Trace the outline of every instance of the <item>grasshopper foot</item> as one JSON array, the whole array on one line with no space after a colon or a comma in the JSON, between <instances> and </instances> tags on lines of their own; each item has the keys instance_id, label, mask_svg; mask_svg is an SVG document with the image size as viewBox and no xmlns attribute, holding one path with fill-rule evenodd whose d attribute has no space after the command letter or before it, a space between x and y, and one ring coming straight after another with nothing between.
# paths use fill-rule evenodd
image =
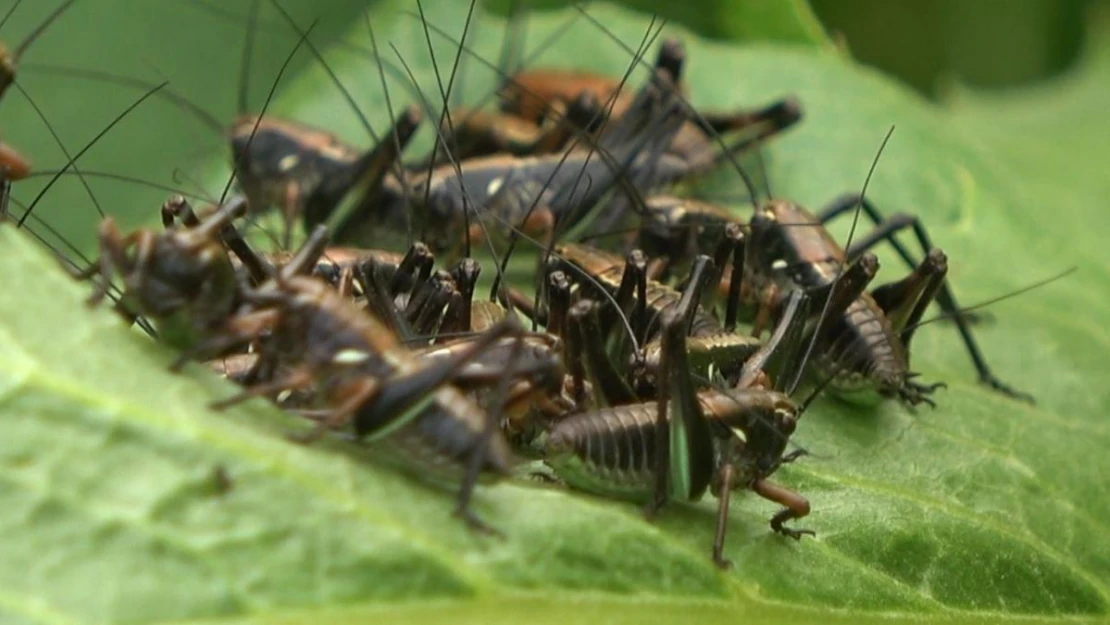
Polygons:
<instances>
[{"instance_id":1,"label":"grasshopper foot","mask_svg":"<svg viewBox=\"0 0 1110 625\"><path fill-rule=\"evenodd\" d=\"M793 462L802 457L810 455L810 453L807 449L799 448L786 454L782 458L779 464L788 464Z\"/></svg>"},{"instance_id":2,"label":"grasshopper foot","mask_svg":"<svg viewBox=\"0 0 1110 625\"><path fill-rule=\"evenodd\" d=\"M485 535L494 537L504 540L505 536L501 531L483 521L466 506L460 506L455 509L453 516L460 519L472 530Z\"/></svg>"},{"instance_id":3,"label":"grasshopper foot","mask_svg":"<svg viewBox=\"0 0 1110 625\"><path fill-rule=\"evenodd\" d=\"M992 389L1004 395L1013 399L1026 402L1032 405L1036 403L1032 395L1015 389L992 375L980 377L980 381Z\"/></svg>"},{"instance_id":4,"label":"grasshopper foot","mask_svg":"<svg viewBox=\"0 0 1110 625\"><path fill-rule=\"evenodd\" d=\"M318 422L315 427L305 432L299 432L286 434L285 438L291 442L303 445L311 444L319 440L327 433L330 428L322 422Z\"/></svg>"},{"instance_id":5,"label":"grasshopper foot","mask_svg":"<svg viewBox=\"0 0 1110 625\"><path fill-rule=\"evenodd\" d=\"M653 520L657 516L664 506L666 502L666 499L661 497L653 497L653 499L644 507L643 512L645 519L649 521Z\"/></svg>"},{"instance_id":6,"label":"grasshopper foot","mask_svg":"<svg viewBox=\"0 0 1110 625\"><path fill-rule=\"evenodd\" d=\"M901 387L898 391L898 395L902 402L912 407L914 407L923 403L928 405L932 408L936 407L935 401L930 397L936 390L947 387L946 383L941 382L930 384L924 384L914 381L910 378L920 375L915 373L907 376Z\"/></svg>"},{"instance_id":7,"label":"grasshopper foot","mask_svg":"<svg viewBox=\"0 0 1110 625\"><path fill-rule=\"evenodd\" d=\"M192 355L187 352L182 354L171 363L169 367L169 371L175 374L180 373L184 366L192 360Z\"/></svg>"},{"instance_id":8,"label":"grasshopper foot","mask_svg":"<svg viewBox=\"0 0 1110 625\"><path fill-rule=\"evenodd\" d=\"M776 528L772 522L772 529L779 534L798 540L804 535L816 536L816 534L813 530L805 529L796 529L780 525Z\"/></svg>"}]
</instances>

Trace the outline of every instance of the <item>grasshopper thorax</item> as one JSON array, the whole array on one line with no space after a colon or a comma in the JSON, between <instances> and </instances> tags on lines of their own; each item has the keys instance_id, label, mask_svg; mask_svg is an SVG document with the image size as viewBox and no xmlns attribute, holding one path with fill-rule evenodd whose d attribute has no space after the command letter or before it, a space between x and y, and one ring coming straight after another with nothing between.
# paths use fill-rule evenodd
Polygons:
<instances>
[{"instance_id":1,"label":"grasshopper thorax","mask_svg":"<svg viewBox=\"0 0 1110 625\"><path fill-rule=\"evenodd\" d=\"M800 412L799 408L786 394L770 391L751 393L722 391L703 393L701 397L705 414L719 430L727 430L727 435L716 437L715 447L721 462L732 462L735 474L731 488L749 488L754 481L765 478L774 473L780 465L788 442L796 427ZM719 491L718 485L713 484L714 493Z\"/></svg>"}]
</instances>

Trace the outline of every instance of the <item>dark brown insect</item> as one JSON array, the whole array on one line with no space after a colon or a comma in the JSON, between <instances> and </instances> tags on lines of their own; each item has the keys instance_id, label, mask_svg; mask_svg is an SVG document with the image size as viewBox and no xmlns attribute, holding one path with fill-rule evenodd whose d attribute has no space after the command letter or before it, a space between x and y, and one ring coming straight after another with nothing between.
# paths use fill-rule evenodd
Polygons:
<instances>
[{"instance_id":1,"label":"dark brown insect","mask_svg":"<svg viewBox=\"0 0 1110 625\"><path fill-rule=\"evenodd\" d=\"M426 361L408 349L390 328L364 307L353 302L343 286L339 290L316 277L299 275L311 264L307 261L296 267L287 266L274 279L242 295L250 308L227 324L223 336L213 336L202 348L217 353L227 346L257 341L261 372L248 376L253 382L243 393L220 404L225 405L247 397L310 390L319 409L310 413L320 422L310 439L330 430L352 425L357 440L385 440L374 452L385 461L399 463L423 477L461 483L457 513L477 528L490 529L470 513L469 502L478 473L495 476L508 473L511 457L508 446L496 429L498 405L490 413L450 382L459 378L473 382L477 374L467 368L477 356L497 347L499 340L514 331L511 323L501 323L461 350L437 360ZM517 356L507 362L510 372Z\"/></svg>"},{"instance_id":2,"label":"dark brown insect","mask_svg":"<svg viewBox=\"0 0 1110 625\"><path fill-rule=\"evenodd\" d=\"M246 214L246 203L240 200L226 204L198 226L161 232L143 228L125 236L120 231L113 218L107 217L101 223L98 234L100 253L99 261L78 277L86 280L99 275L100 281L89 300L90 306L99 303L107 294L113 278L119 274L123 282L123 305L129 312L155 320L165 340L185 350L226 322L238 307L240 284L221 238L221 233L236 218Z\"/></svg>"},{"instance_id":3,"label":"dark brown insect","mask_svg":"<svg viewBox=\"0 0 1110 625\"><path fill-rule=\"evenodd\" d=\"M716 138L724 133L742 132L752 135L729 151L736 152L761 142L784 131L802 119L802 109L794 98L786 98L761 110L724 113L709 111L692 112L689 121L682 126L665 150L667 154L677 157L686 175L706 171L720 163L724 156L716 150ZM598 102L611 103L609 121L620 119L632 106L631 96L620 88L620 82L616 79L583 72L549 69L533 69L513 75L502 88L502 110L537 124L542 123L552 111L564 110L585 92ZM678 39L668 39L661 44L655 66L655 71L664 73L682 93L681 79L686 56L683 44Z\"/></svg>"}]
</instances>

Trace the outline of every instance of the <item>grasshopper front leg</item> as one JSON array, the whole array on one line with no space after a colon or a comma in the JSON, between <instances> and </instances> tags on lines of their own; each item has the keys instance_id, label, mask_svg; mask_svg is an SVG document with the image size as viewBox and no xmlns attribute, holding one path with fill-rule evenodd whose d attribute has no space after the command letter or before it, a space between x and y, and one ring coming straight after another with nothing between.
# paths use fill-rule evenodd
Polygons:
<instances>
[{"instance_id":1,"label":"grasshopper front leg","mask_svg":"<svg viewBox=\"0 0 1110 625\"><path fill-rule=\"evenodd\" d=\"M760 496L785 506L785 508L774 515L770 522L771 530L797 540L806 535L816 536L815 532L811 530L790 528L783 525L786 521L807 516L810 512L810 504L806 498L769 481L761 478L752 483L752 490Z\"/></svg>"}]
</instances>

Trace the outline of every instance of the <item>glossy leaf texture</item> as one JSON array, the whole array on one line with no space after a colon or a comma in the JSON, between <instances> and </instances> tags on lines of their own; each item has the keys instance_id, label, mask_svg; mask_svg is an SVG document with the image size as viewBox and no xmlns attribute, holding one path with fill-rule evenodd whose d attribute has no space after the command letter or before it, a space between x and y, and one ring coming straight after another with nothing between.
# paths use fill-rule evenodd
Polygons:
<instances>
[{"instance_id":1,"label":"glossy leaf texture","mask_svg":"<svg viewBox=\"0 0 1110 625\"><path fill-rule=\"evenodd\" d=\"M1080 69L1053 85L1000 97L964 94L946 111L819 44L706 41L668 23L687 43L691 100L700 107L754 106L793 92L805 106L806 121L768 149L768 177L774 194L816 208L844 192L858 191L889 125L897 126L867 193L886 213L915 212L948 255L951 279L964 306L992 298L1077 264L1077 274L997 306L975 332L998 375L1037 396L1035 408L1009 400L978 385L953 327L941 321L922 328L914 340L914 364L926 381L946 381L934 411L820 399L794 437L814 454L780 471L781 481L810 497L815 511L802 525L818 531L817 539L794 542L770 534L766 521L775 508L748 495L734 499L727 552L736 567L720 574L709 561L714 502L671 506L653 525L635 507L522 481L481 488L477 510L508 535L504 541L475 536L450 517L451 495L374 463L374 450L340 442L304 448L282 437L303 424L261 404L216 414L206 404L234 391L197 367L178 377L163 370L174 355L124 327L109 311L86 311L77 287L20 233L4 228L0 260L9 296L0 301L0 420L0 554L0 621L22 623L290 622L568 622L586 615L610 622L878 622L932 620L1057 622L1104 618L1110 593L1110 546L1105 374L1106 331L1101 327L1109 261L1098 227L1105 197L1105 87L1110 55L1097 46ZM185 4L168 4L123 25L136 31L132 43L180 89L230 119L245 3L229 5L236 21ZM171 184L172 167L182 166L218 195L228 149L170 104L152 102L101 146L87 166ZM373 61L359 3L336 2L312 36L378 132L390 117ZM405 87L404 59L433 109L441 102L423 30L407 2L382 2L368 13L388 72L392 107L421 102L417 90ZM528 46L571 23L536 63L622 73L632 56L580 13L565 9L528 16ZM302 50L280 87L273 111L328 128L362 146L372 141L310 55ZM68 144L77 145L138 92L104 87L113 100L79 109L60 93L99 93L93 85L42 77L27 81ZM91 50L106 41L108 16L89 2L59 24L37 53L52 62L82 65L66 34ZM95 213L72 179L46 196L41 217L89 249ZM102 181L92 182L107 211L129 223L153 223L163 192ZM47 163L59 158L29 113L9 99L4 135ZM272 76L297 37L267 10L259 38L258 76ZM637 48L651 20L646 14L595 4L587 11L628 47ZM483 13L468 40L481 58L497 59L504 18ZM424 3L430 22L459 38L468 7L449 0ZM492 88L498 76L470 59L460 101L473 104ZM717 198L744 193L736 175L724 170L698 189ZM446 82L455 44L434 33L436 62ZM885 253L880 278L895 279L908 270ZM252 78L251 106L261 106L266 78ZM308 2L294 13L305 25L316 14ZM27 201L36 187L29 183L15 193Z\"/></svg>"}]
</instances>

